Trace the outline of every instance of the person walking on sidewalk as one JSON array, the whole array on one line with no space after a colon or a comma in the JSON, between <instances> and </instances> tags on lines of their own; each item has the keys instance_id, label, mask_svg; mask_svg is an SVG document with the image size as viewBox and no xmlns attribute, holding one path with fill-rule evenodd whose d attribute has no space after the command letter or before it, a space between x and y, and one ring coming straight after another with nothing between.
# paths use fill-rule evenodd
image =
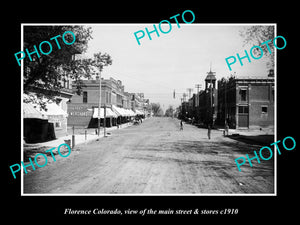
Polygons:
<instances>
[{"instance_id":1,"label":"person walking on sidewalk","mask_svg":"<svg viewBox=\"0 0 300 225\"><path fill-rule=\"evenodd\" d=\"M183 121L181 119L180 124L180 130L183 130Z\"/></svg>"},{"instance_id":2,"label":"person walking on sidewalk","mask_svg":"<svg viewBox=\"0 0 300 225\"><path fill-rule=\"evenodd\" d=\"M211 139L211 126L212 125L208 124L208 131L207 136L208 134L208 139Z\"/></svg>"}]
</instances>

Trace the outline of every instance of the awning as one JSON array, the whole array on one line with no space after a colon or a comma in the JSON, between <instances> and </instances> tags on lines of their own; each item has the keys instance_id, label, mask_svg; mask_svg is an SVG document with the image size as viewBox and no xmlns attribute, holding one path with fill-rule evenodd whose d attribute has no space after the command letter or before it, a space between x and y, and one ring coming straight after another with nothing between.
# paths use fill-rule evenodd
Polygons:
<instances>
[{"instance_id":1,"label":"awning","mask_svg":"<svg viewBox=\"0 0 300 225\"><path fill-rule=\"evenodd\" d=\"M114 105L112 105L112 110L119 116L128 117L132 117L136 115L136 113L135 113L130 109L126 109L118 107Z\"/></svg>"},{"instance_id":2,"label":"awning","mask_svg":"<svg viewBox=\"0 0 300 225\"><path fill-rule=\"evenodd\" d=\"M139 110L134 110L137 112L134 112L138 115L144 115L144 112L143 112Z\"/></svg>"},{"instance_id":3,"label":"awning","mask_svg":"<svg viewBox=\"0 0 300 225\"><path fill-rule=\"evenodd\" d=\"M129 116L129 114L125 109L118 107L114 105L112 105L112 110L119 116L124 116L122 117Z\"/></svg>"},{"instance_id":4,"label":"awning","mask_svg":"<svg viewBox=\"0 0 300 225\"><path fill-rule=\"evenodd\" d=\"M117 118L118 116L117 114L113 112L110 108L106 108L106 117L109 118ZM98 118L98 108L94 108L93 117L94 118ZM104 118L104 108L100 108L100 118Z\"/></svg>"},{"instance_id":5,"label":"awning","mask_svg":"<svg viewBox=\"0 0 300 225\"><path fill-rule=\"evenodd\" d=\"M137 114L132 111L133 110L128 109L125 109L129 115L130 116L135 116Z\"/></svg>"},{"instance_id":6,"label":"awning","mask_svg":"<svg viewBox=\"0 0 300 225\"><path fill-rule=\"evenodd\" d=\"M37 109L31 104L29 103L23 103L23 118L30 119L41 119L46 120L48 119L47 115L43 113Z\"/></svg>"},{"instance_id":7,"label":"awning","mask_svg":"<svg viewBox=\"0 0 300 225\"><path fill-rule=\"evenodd\" d=\"M48 110L41 110L41 112L49 116L56 115L54 116L59 115L68 116L67 112L66 112L59 106L55 103L46 103L46 109Z\"/></svg>"},{"instance_id":8,"label":"awning","mask_svg":"<svg viewBox=\"0 0 300 225\"><path fill-rule=\"evenodd\" d=\"M125 116L122 114L124 114L122 109L113 105L112 104L112 109L115 113L117 116Z\"/></svg>"},{"instance_id":9,"label":"awning","mask_svg":"<svg viewBox=\"0 0 300 225\"><path fill-rule=\"evenodd\" d=\"M32 107L43 115L52 116L62 115L67 117L68 115L69 114L65 111L58 105L54 102L53 101L49 101L45 98L44 97L41 101L45 104L46 108L44 111L44 109L40 109L40 106L36 103L33 102L36 102L37 98L35 93L25 94L24 92L23 97L23 99L33 103L28 103L23 102L23 108L30 111L33 113L32 109L30 109L28 108L32 106ZM28 105L32 105L30 106L28 106ZM26 103L27 105L25 105ZM27 112L28 114L28 111Z\"/></svg>"}]
</instances>

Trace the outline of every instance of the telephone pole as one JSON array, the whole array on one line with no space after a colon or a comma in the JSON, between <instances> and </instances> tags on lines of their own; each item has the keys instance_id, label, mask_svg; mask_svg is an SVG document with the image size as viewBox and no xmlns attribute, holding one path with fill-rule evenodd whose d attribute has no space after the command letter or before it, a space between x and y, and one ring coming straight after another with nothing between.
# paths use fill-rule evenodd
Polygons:
<instances>
[{"instance_id":1,"label":"telephone pole","mask_svg":"<svg viewBox=\"0 0 300 225\"><path fill-rule=\"evenodd\" d=\"M202 86L201 84L196 84L195 87L197 89L197 93L199 93L200 89Z\"/></svg>"},{"instance_id":2,"label":"telephone pole","mask_svg":"<svg viewBox=\"0 0 300 225\"><path fill-rule=\"evenodd\" d=\"M185 93L183 93L183 101L186 101L187 94Z\"/></svg>"},{"instance_id":3,"label":"telephone pole","mask_svg":"<svg viewBox=\"0 0 300 225\"><path fill-rule=\"evenodd\" d=\"M98 137L100 137L100 124L101 116L100 118L101 108L101 70L99 70L99 95L98 110Z\"/></svg>"},{"instance_id":4,"label":"telephone pole","mask_svg":"<svg viewBox=\"0 0 300 225\"><path fill-rule=\"evenodd\" d=\"M103 125L104 129L104 137L106 137L106 93L105 91L105 95L104 110L104 121Z\"/></svg>"},{"instance_id":5,"label":"telephone pole","mask_svg":"<svg viewBox=\"0 0 300 225\"><path fill-rule=\"evenodd\" d=\"M191 92L194 90L191 88L187 88L187 90L189 94L189 98L191 98Z\"/></svg>"}]
</instances>

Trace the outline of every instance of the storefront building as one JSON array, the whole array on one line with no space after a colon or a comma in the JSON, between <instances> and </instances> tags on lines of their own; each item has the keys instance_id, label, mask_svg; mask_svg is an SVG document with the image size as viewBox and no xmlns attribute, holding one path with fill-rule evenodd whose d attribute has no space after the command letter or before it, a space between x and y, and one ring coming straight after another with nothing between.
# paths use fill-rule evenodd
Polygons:
<instances>
[{"instance_id":1,"label":"storefront building","mask_svg":"<svg viewBox=\"0 0 300 225\"><path fill-rule=\"evenodd\" d=\"M98 76L96 79L90 80L82 80L82 92L79 96L76 92L75 86L73 89L74 94L71 100L68 104L68 126L79 126L91 128L96 128L98 123L99 90L99 85L100 81ZM106 79L101 78L101 102L100 123L103 127L105 116L105 125L108 127L117 125L128 121L128 117L132 117L135 115L130 108L127 107L131 105L128 95L124 94L124 87L121 81L112 78Z\"/></svg>"},{"instance_id":2,"label":"storefront building","mask_svg":"<svg viewBox=\"0 0 300 225\"><path fill-rule=\"evenodd\" d=\"M228 123L230 128L241 129L253 129L274 128L274 99L275 95L274 88L274 77L267 76L269 77L258 77L232 78L228 80L223 79L218 82L218 94L219 98L218 117L218 121L220 125L225 124L225 120Z\"/></svg>"}]
</instances>

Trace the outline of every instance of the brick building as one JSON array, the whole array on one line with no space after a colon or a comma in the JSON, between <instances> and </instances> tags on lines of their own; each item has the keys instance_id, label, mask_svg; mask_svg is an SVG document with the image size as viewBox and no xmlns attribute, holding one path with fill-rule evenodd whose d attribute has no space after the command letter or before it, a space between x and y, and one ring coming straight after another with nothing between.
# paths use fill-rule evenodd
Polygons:
<instances>
[{"instance_id":1,"label":"brick building","mask_svg":"<svg viewBox=\"0 0 300 225\"><path fill-rule=\"evenodd\" d=\"M71 126L97 127L98 119L99 90L99 78L97 75L96 79L82 81L82 92L80 95L76 92L76 88L73 84L73 92L74 94L68 106L68 125ZM105 79L101 78L101 110L100 114L101 120L102 125L104 121L104 111L102 108L106 107L106 126L113 126L120 123L127 122L129 118L135 115L131 109L131 94L124 92L124 87L120 80L116 80L110 77L109 79Z\"/></svg>"},{"instance_id":2,"label":"brick building","mask_svg":"<svg viewBox=\"0 0 300 225\"><path fill-rule=\"evenodd\" d=\"M217 123L220 125L224 125L226 120L229 125L228 127L237 129L244 128L249 129L270 128L274 128L274 79L272 71L267 77L250 77L244 78L240 77L238 78L232 77L228 79L222 78L218 83L218 110L217 114L218 116Z\"/></svg>"},{"instance_id":3,"label":"brick building","mask_svg":"<svg viewBox=\"0 0 300 225\"><path fill-rule=\"evenodd\" d=\"M210 124L220 126L224 126L226 121L231 129L256 129L267 128L274 129L274 123L274 71L271 69L269 75L264 77L231 77L228 79L223 78L218 81L218 90L216 87L216 80L215 73L210 71L205 79L205 89L195 94L189 99L186 101L184 98L179 109L179 118L193 121L193 123L201 125L206 125Z\"/></svg>"}]
</instances>

